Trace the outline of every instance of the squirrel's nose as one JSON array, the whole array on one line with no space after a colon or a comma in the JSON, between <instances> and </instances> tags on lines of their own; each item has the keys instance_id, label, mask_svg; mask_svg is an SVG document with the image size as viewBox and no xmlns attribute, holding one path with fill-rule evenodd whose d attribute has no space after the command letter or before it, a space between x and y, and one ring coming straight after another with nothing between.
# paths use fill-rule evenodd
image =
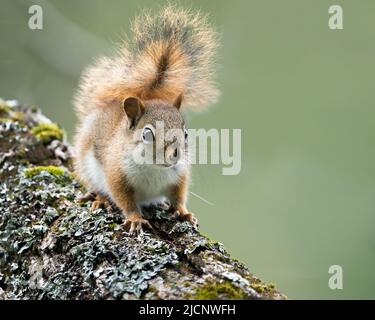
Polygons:
<instances>
[{"instance_id":1,"label":"squirrel's nose","mask_svg":"<svg viewBox=\"0 0 375 320\"><path fill-rule=\"evenodd\" d=\"M166 164L171 165L172 165L176 164L179 160L181 156L181 152L179 148L174 147L171 147L167 148L165 156Z\"/></svg>"}]
</instances>

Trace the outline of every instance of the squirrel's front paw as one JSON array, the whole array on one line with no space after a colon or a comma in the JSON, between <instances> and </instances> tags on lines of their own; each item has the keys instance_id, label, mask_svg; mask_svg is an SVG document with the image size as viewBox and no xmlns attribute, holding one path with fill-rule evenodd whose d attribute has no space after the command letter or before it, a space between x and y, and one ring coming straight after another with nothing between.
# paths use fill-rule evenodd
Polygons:
<instances>
[{"instance_id":1,"label":"squirrel's front paw","mask_svg":"<svg viewBox=\"0 0 375 320\"><path fill-rule=\"evenodd\" d=\"M113 209L109 199L107 197L100 195L96 195L95 201L93 201L91 208L92 211L94 211L101 208L102 209L107 209L108 211L112 211L112 209Z\"/></svg>"},{"instance_id":2,"label":"squirrel's front paw","mask_svg":"<svg viewBox=\"0 0 375 320\"><path fill-rule=\"evenodd\" d=\"M143 232L143 228L148 228L146 229L152 230L153 228L149 222L148 220L142 218L142 216L138 213L132 213L127 216L124 223L125 230L126 230L132 235L141 233Z\"/></svg>"},{"instance_id":3,"label":"squirrel's front paw","mask_svg":"<svg viewBox=\"0 0 375 320\"><path fill-rule=\"evenodd\" d=\"M87 192L86 194L81 197L80 196L77 200L78 203L82 204L86 203L90 201L94 201L95 200L97 195L93 192Z\"/></svg>"},{"instance_id":4,"label":"squirrel's front paw","mask_svg":"<svg viewBox=\"0 0 375 320\"><path fill-rule=\"evenodd\" d=\"M186 221L190 222L195 229L199 228L198 227L198 220L193 213L190 212L183 208L178 208L174 213L174 217L180 221Z\"/></svg>"}]
</instances>

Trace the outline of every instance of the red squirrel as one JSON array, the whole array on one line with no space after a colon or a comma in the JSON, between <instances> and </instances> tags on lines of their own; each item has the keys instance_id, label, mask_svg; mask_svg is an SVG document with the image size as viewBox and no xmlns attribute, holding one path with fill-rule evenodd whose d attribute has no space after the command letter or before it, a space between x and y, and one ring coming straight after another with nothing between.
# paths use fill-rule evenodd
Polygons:
<instances>
[{"instance_id":1,"label":"red squirrel","mask_svg":"<svg viewBox=\"0 0 375 320\"><path fill-rule=\"evenodd\" d=\"M143 13L135 19L132 25L133 39L122 44L116 55L99 59L83 73L75 99L75 107L79 120L75 141L76 158L75 165L76 173L90 192L84 199L96 196L92 205L93 210L114 203L123 213L125 218L124 227L131 233L139 233L144 228L152 228L150 224L142 215L141 205L161 197L167 198L173 211L180 220L189 221L196 227L198 219L186 209L190 171L190 167L186 157L187 149L187 130L181 111L188 109L199 111L216 101L219 93L213 80L215 63L214 58L218 46L217 33L208 25L206 16L170 5L156 14ZM162 153L169 163L147 163L140 164L134 161L134 151L140 147L150 150L155 154ZM158 121L163 122L164 130L177 129L184 133L183 137L166 139L164 135L156 130Z\"/></svg>"}]
</instances>

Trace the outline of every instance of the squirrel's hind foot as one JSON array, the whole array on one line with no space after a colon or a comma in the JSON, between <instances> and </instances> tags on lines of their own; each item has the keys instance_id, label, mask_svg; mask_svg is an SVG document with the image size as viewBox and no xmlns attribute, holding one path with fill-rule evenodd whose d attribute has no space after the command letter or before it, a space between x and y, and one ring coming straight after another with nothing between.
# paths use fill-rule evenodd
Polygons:
<instances>
[{"instance_id":1,"label":"squirrel's hind foot","mask_svg":"<svg viewBox=\"0 0 375 320\"><path fill-rule=\"evenodd\" d=\"M143 228L150 230L153 230L153 228L149 222L149 221L143 218L142 217L139 213L132 213L127 216L123 225L126 231L128 231L131 235L135 235L139 234L143 232Z\"/></svg>"},{"instance_id":2,"label":"squirrel's hind foot","mask_svg":"<svg viewBox=\"0 0 375 320\"><path fill-rule=\"evenodd\" d=\"M181 209L181 208L175 211L173 215L176 219L182 222L184 221L188 221L197 231L198 228L198 220L193 213L189 212L185 209Z\"/></svg>"}]
</instances>

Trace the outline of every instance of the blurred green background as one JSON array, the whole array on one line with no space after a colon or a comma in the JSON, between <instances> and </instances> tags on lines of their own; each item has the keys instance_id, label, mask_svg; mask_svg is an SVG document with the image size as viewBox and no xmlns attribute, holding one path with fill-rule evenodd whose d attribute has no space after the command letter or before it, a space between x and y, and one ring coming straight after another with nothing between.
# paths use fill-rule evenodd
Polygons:
<instances>
[{"instance_id":1,"label":"blurred green background","mask_svg":"<svg viewBox=\"0 0 375 320\"><path fill-rule=\"evenodd\" d=\"M189 209L198 214L202 231L224 243L230 252L248 265L253 273L269 282L273 282L292 299L309 298L375 298L375 214L375 127L375 80L375 1L261 0L181 1L182 5L208 12L222 35L218 80L222 93L221 101L204 114L192 114L188 116L190 128L242 128L242 172L236 176L222 176L220 166L194 166L192 190L215 204L210 206L191 195ZM72 138L76 121L71 102L82 69L96 56L113 52L113 42L118 42L122 34L129 31L130 21L142 7L154 8L166 2L147 0L95 0L36 1L0 0L0 96L40 106L46 114L61 124ZM44 31L28 30L28 9L31 4L41 4L44 10ZM344 8L344 30L333 31L328 28L328 7L337 3ZM344 290L330 290L328 286L328 267L335 264L342 265L344 272Z\"/></svg>"}]
</instances>

